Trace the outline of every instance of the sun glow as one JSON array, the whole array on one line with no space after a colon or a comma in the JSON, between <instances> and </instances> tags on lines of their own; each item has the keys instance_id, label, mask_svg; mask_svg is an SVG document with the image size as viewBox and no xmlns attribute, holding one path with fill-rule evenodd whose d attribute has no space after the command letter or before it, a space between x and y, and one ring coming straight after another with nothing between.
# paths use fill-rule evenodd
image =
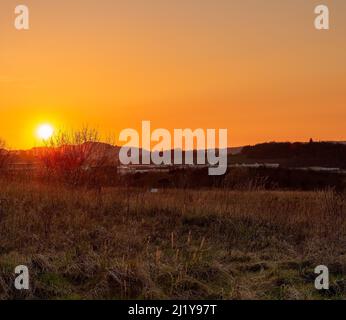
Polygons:
<instances>
[{"instance_id":1,"label":"sun glow","mask_svg":"<svg viewBox=\"0 0 346 320\"><path fill-rule=\"evenodd\" d=\"M45 140L47 140L53 136L54 130L52 126L48 124L42 124L44 125L40 125L37 130L37 135L40 139Z\"/></svg>"}]
</instances>

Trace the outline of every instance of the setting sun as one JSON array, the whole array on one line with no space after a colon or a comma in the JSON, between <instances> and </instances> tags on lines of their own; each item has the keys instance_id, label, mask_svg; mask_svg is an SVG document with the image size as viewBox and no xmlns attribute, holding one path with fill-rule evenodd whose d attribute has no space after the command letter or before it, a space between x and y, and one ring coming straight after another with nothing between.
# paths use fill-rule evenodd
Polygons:
<instances>
[{"instance_id":1,"label":"setting sun","mask_svg":"<svg viewBox=\"0 0 346 320\"><path fill-rule=\"evenodd\" d=\"M37 130L37 135L40 139L45 140L51 138L54 132L54 130L52 126L48 124L44 124L44 125L39 126Z\"/></svg>"}]
</instances>

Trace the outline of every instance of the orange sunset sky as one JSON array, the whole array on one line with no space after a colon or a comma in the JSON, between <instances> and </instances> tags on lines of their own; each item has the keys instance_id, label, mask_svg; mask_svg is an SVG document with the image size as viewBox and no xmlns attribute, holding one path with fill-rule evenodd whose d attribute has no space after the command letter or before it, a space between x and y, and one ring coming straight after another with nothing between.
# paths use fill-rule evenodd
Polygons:
<instances>
[{"instance_id":1,"label":"orange sunset sky","mask_svg":"<svg viewBox=\"0 0 346 320\"><path fill-rule=\"evenodd\" d=\"M235 146L267 141L306 141L311 137L317 140L346 140L346 1L280 0L88 0L0 0L0 136L13 148L30 148L37 144L35 130L41 123L49 123L56 127L77 127L87 124L99 128L103 134L117 133L126 128L140 128L141 120L151 120L153 128L227 128L229 132L229 146ZM314 30L314 7L321 3L329 5L331 29L327 31ZM25 3L30 8L30 31L17 31L14 27L14 6Z\"/></svg>"}]
</instances>

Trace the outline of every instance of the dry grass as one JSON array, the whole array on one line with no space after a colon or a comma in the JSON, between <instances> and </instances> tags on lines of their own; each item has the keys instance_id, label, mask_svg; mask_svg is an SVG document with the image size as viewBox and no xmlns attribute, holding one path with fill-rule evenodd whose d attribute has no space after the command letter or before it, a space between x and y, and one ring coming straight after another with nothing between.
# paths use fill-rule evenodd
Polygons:
<instances>
[{"instance_id":1,"label":"dry grass","mask_svg":"<svg viewBox=\"0 0 346 320\"><path fill-rule=\"evenodd\" d=\"M169 190L154 194L142 190L104 189L100 192L30 184L0 183L0 298L91 299L95 298L108 299L165 299L169 298L186 299L295 299L346 298L346 282L342 278L346 268L345 197L331 191L319 192L274 192L262 191L236 192L221 190ZM14 267L20 264L28 265L31 273L31 291L24 293L13 289ZM322 293L315 290L313 268L321 263L329 266L332 278L330 291Z\"/></svg>"}]
</instances>

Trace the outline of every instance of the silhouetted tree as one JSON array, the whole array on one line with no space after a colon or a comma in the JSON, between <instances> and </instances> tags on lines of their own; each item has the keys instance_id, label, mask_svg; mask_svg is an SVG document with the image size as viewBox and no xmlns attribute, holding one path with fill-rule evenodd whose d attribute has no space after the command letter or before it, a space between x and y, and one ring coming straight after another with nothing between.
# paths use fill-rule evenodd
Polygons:
<instances>
[{"instance_id":1,"label":"silhouetted tree","mask_svg":"<svg viewBox=\"0 0 346 320\"><path fill-rule=\"evenodd\" d=\"M8 165L10 153L6 148L6 142L2 139L0 137L0 169L3 169Z\"/></svg>"},{"instance_id":2,"label":"silhouetted tree","mask_svg":"<svg viewBox=\"0 0 346 320\"><path fill-rule=\"evenodd\" d=\"M60 131L53 135L54 136L45 143L45 147L39 156L44 166L47 170L49 174L60 178L64 181L72 185L76 185L81 184L92 168L102 166L106 160L106 146L110 146L100 142L100 138L97 130L88 127L84 127L80 130L76 131Z\"/></svg>"}]
</instances>

